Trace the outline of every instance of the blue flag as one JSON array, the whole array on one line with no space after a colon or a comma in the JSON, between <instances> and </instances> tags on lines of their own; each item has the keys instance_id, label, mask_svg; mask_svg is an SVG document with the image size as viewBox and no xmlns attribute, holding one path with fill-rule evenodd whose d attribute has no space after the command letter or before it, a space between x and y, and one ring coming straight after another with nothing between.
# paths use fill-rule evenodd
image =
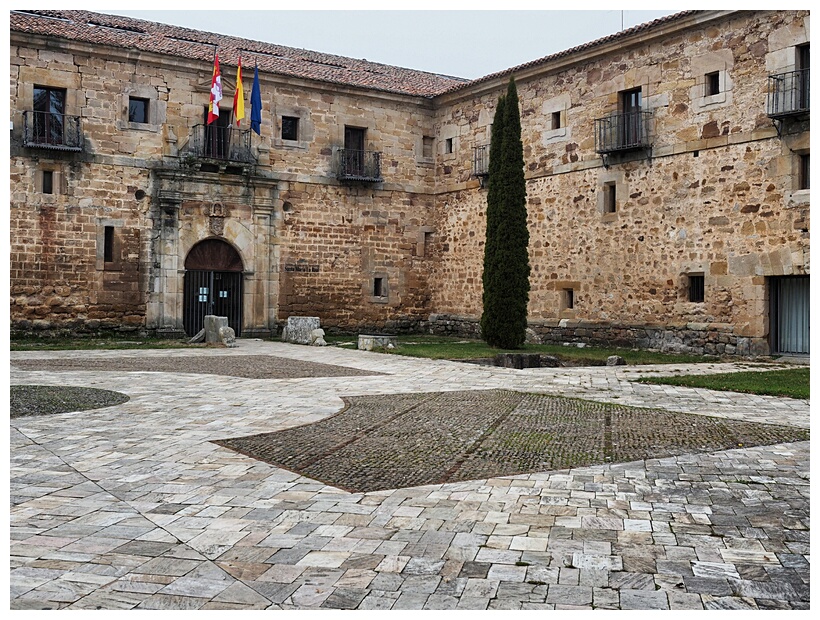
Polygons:
<instances>
[{"instance_id":1,"label":"blue flag","mask_svg":"<svg viewBox=\"0 0 820 620\"><path fill-rule=\"evenodd\" d=\"M261 126L262 108L261 93L257 66L255 70L254 78L251 95L251 127L257 134L261 136Z\"/></svg>"}]
</instances>

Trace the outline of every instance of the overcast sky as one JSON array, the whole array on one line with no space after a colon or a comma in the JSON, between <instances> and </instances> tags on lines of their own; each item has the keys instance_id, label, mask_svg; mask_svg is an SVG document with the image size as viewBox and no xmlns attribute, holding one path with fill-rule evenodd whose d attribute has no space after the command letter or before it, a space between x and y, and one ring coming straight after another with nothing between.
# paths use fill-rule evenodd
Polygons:
<instances>
[{"instance_id":1,"label":"overcast sky","mask_svg":"<svg viewBox=\"0 0 820 620\"><path fill-rule=\"evenodd\" d=\"M462 7L488 7L486 2L426 2L418 0L411 5L427 10L359 10L333 11L322 7L339 5L338 1L329 5L308 0L294 5L313 9L308 11L204 10L200 8L215 6L210 2L191 3L189 10L117 10L91 6L82 7L106 13L123 15L300 48L329 53L442 74L473 79L576 46L619 31L626 28L677 12L677 9L655 10L579 10L575 11L489 10L429 10L430 6ZM545 6L547 2L525 3L512 0L508 2L495 2L494 6L520 7ZM352 0L344 6L366 7L370 4ZM190 3L178 1L172 5L178 8ZM576 2L572 6L584 7L588 3ZM408 4L399 2L389 6L403 7Z\"/></svg>"}]
</instances>

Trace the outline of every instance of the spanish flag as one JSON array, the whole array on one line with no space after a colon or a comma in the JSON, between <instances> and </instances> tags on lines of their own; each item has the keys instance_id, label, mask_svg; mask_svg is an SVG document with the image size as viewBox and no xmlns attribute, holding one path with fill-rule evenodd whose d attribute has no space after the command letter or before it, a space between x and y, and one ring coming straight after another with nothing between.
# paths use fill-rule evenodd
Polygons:
<instances>
[{"instance_id":1,"label":"spanish flag","mask_svg":"<svg viewBox=\"0 0 820 620\"><path fill-rule=\"evenodd\" d=\"M245 118L244 105L244 94L242 80L242 73L241 56L240 56L237 70L236 85L233 106L233 112L237 127L240 125L240 121Z\"/></svg>"}]
</instances>

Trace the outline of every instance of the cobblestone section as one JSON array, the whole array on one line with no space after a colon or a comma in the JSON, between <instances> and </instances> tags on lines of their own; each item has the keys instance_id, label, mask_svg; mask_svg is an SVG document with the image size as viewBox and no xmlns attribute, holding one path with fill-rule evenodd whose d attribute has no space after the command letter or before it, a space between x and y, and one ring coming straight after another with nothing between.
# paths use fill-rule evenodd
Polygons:
<instances>
[{"instance_id":1,"label":"cobblestone section","mask_svg":"<svg viewBox=\"0 0 820 620\"><path fill-rule=\"evenodd\" d=\"M26 385L27 386L10 386L10 418L28 416L49 415L59 413L90 410L121 404L128 401L129 397L122 393L94 388Z\"/></svg>"},{"instance_id":2,"label":"cobblestone section","mask_svg":"<svg viewBox=\"0 0 820 620\"><path fill-rule=\"evenodd\" d=\"M338 414L320 422L278 432L217 441L219 445L352 492L366 492L602 464L758 445L809 440L808 430L691 415L501 390L359 397L346 399L347 406Z\"/></svg>"},{"instance_id":3,"label":"cobblestone section","mask_svg":"<svg viewBox=\"0 0 820 620\"><path fill-rule=\"evenodd\" d=\"M116 372L161 372L207 374L258 379L277 379L319 377L364 376L380 373L333 365L269 356L230 356L209 355L200 357L151 357L108 359L56 359L17 360L13 363L24 370L68 371L91 371L98 370Z\"/></svg>"}]
</instances>

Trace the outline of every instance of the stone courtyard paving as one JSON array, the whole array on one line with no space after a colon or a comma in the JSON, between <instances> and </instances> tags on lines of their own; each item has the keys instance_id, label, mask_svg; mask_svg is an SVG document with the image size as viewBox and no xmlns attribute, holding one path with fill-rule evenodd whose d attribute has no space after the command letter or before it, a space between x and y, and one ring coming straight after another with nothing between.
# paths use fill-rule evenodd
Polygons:
<instances>
[{"instance_id":1,"label":"stone courtyard paving","mask_svg":"<svg viewBox=\"0 0 820 620\"><path fill-rule=\"evenodd\" d=\"M643 374L712 373L748 368L748 364L514 370L240 339L235 350L164 350L160 367L152 351L12 352L11 384L99 388L125 393L129 401L100 409L10 419L11 609L138 609L795 609L809 608L809 440L793 441L809 428L809 402L630 382ZM712 437L710 429L744 428L744 435L715 433L730 444L677 445L673 455L531 471L510 476L482 473L481 478L370 491L348 491L236 452L214 442L315 429L296 445L315 443L314 455L344 452L338 441L356 423L389 431L391 411L404 435L365 433L374 443L372 454L392 454L402 442L429 441L408 408L430 417L445 403L445 411L486 410L474 451L450 461L465 464L483 448L506 442L486 428L505 429L517 410L548 416L560 396L585 400L582 411L621 411L628 420L637 407L647 408L625 426L641 447L643 432L672 435L691 422L694 437ZM247 358L268 358L267 378L203 373L248 364ZM617 431L600 440L600 413L593 414L598 446L615 454ZM309 370L288 378L274 378L276 364ZM349 376L325 374L314 363L346 368ZM545 440L538 423L527 439ZM466 418L459 414L450 433L455 436ZM332 473L333 459L325 459L323 472Z\"/></svg>"}]
</instances>

